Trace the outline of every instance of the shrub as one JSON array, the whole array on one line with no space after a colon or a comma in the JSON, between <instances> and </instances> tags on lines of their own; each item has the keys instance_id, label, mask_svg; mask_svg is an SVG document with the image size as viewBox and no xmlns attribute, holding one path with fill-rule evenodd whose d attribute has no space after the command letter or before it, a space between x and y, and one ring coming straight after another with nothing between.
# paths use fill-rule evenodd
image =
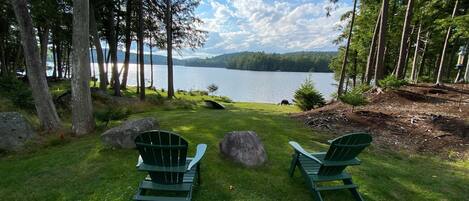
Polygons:
<instances>
[{"instance_id":1,"label":"shrub","mask_svg":"<svg viewBox=\"0 0 469 201\"><path fill-rule=\"evenodd\" d=\"M16 111L15 110L13 103L12 104L11 100L1 97L0 98L0 112Z\"/></svg>"},{"instance_id":2,"label":"shrub","mask_svg":"<svg viewBox=\"0 0 469 201\"><path fill-rule=\"evenodd\" d=\"M175 98L177 99L166 100L164 104L164 108L167 110L180 109L194 109L196 105L196 102L194 101L183 99Z\"/></svg>"},{"instance_id":3,"label":"shrub","mask_svg":"<svg viewBox=\"0 0 469 201\"><path fill-rule=\"evenodd\" d=\"M91 92L91 96L93 101L95 101L107 104L111 102L111 96L105 91L101 91L98 89L93 89Z\"/></svg>"},{"instance_id":4,"label":"shrub","mask_svg":"<svg viewBox=\"0 0 469 201\"><path fill-rule=\"evenodd\" d=\"M179 94L184 94L184 95L188 92L185 90L179 89L175 91Z\"/></svg>"},{"instance_id":5,"label":"shrub","mask_svg":"<svg viewBox=\"0 0 469 201\"><path fill-rule=\"evenodd\" d=\"M127 108L123 107L125 108L118 107L108 106L104 108L96 111L95 111L94 115L98 120L105 123L106 127L111 120L119 120L127 118L130 114L130 112Z\"/></svg>"},{"instance_id":6,"label":"shrub","mask_svg":"<svg viewBox=\"0 0 469 201\"><path fill-rule=\"evenodd\" d=\"M320 107L324 105L325 104L325 100L321 94L315 89L312 81L309 78L305 80L305 81L300 87L300 88L296 90L294 96L294 100L293 100L298 107L304 111L310 110L315 108L315 106L319 106Z\"/></svg>"},{"instance_id":7,"label":"shrub","mask_svg":"<svg viewBox=\"0 0 469 201\"><path fill-rule=\"evenodd\" d=\"M218 86L214 84L210 84L207 88L208 92L212 94L218 90Z\"/></svg>"},{"instance_id":8,"label":"shrub","mask_svg":"<svg viewBox=\"0 0 469 201\"><path fill-rule=\"evenodd\" d=\"M147 101L151 103L151 104L160 105L164 104L165 100L166 100L165 97L164 97L159 93L154 94L156 95L150 95L147 97Z\"/></svg>"},{"instance_id":9,"label":"shrub","mask_svg":"<svg viewBox=\"0 0 469 201\"><path fill-rule=\"evenodd\" d=\"M431 83L435 82L435 79L433 77L429 76L420 76L418 80L419 81L425 83Z\"/></svg>"},{"instance_id":10,"label":"shrub","mask_svg":"<svg viewBox=\"0 0 469 201\"><path fill-rule=\"evenodd\" d=\"M5 77L0 79L0 95L1 95L10 99L14 106L23 109L30 111L32 111L35 109L34 100L32 96L32 92L27 84L19 80L14 77Z\"/></svg>"},{"instance_id":11,"label":"shrub","mask_svg":"<svg viewBox=\"0 0 469 201\"><path fill-rule=\"evenodd\" d=\"M232 103L233 102L229 97L223 96L218 96L220 97L216 98L216 100L227 103Z\"/></svg>"},{"instance_id":12,"label":"shrub","mask_svg":"<svg viewBox=\"0 0 469 201\"><path fill-rule=\"evenodd\" d=\"M209 95L208 91L200 90L191 90L189 93L190 96L205 96Z\"/></svg>"},{"instance_id":13,"label":"shrub","mask_svg":"<svg viewBox=\"0 0 469 201\"><path fill-rule=\"evenodd\" d=\"M379 85L385 89L396 89L409 83L406 82L408 81L401 79L403 80L397 79L395 76L391 75L390 75L385 78L379 81Z\"/></svg>"},{"instance_id":14,"label":"shrub","mask_svg":"<svg viewBox=\"0 0 469 201\"><path fill-rule=\"evenodd\" d=\"M356 87L350 92L341 95L339 99L344 103L348 104L352 106L352 113L354 109L354 107L358 106L365 105L367 104L366 97L364 96L362 91L363 89L359 87Z\"/></svg>"},{"instance_id":15,"label":"shrub","mask_svg":"<svg viewBox=\"0 0 469 201\"><path fill-rule=\"evenodd\" d=\"M362 93L366 93L368 91L372 88L370 85L365 84L361 84L356 86L352 89L352 92Z\"/></svg>"}]
</instances>

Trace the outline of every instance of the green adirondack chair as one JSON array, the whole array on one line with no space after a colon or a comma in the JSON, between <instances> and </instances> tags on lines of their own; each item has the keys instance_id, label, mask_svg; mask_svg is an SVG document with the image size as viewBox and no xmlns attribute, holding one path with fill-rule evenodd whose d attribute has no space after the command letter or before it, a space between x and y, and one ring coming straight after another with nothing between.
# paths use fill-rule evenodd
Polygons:
<instances>
[{"instance_id":1,"label":"green adirondack chair","mask_svg":"<svg viewBox=\"0 0 469 201\"><path fill-rule=\"evenodd\" d=\"M351 175L345 171L346 166L359 165L361 161L356 156L371 143L372 138L369 134L363 133L353 133L336 138L328 141L331 144L327 152L309 153L304 150L297 142L291 141L289 143L295 150L289 173L291 178L293 176L296 166L298 166L302 173L310 190L311 190L316 201L323 201L320 191L345 189L349 189L356 200L363 201L363 199L357 190L357 185L352 182ZM343 181L343 185L333 186L319 186L318 184L322 182L339 181Z\"/></svg>"},{"instance_id":2,"label":"green adirondack chair","mask_svg":"<svg viewBox=\"0 0 469 201\"><path fill-rule=\"evenodd\" d=\"M140 154L137 165L137 170L148 172L146 179L140 183L138 191L133 198L134 200L149 201L188 201L192 199L192 192L195 181L200 185L200 161L203 157L207 147L206 143L197 145L196 153L194 158L187 158L188 142L178 135L167 131L154 130L145 132L136 137L135 142Z\"/></svg>"}]
</instances>

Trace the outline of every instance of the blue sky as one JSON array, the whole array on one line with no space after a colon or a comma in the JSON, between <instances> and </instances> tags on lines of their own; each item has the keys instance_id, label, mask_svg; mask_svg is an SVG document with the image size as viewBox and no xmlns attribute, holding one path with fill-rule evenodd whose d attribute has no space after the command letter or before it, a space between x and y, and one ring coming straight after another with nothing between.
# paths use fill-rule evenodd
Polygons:
<instances>
[{"instance_id":1,"label":"blue sky","mask_svg":"<svg viewBox=\"0 0 469 201\"><path fill-rule=\"evenodd\" d=\"M175 54L176 58L207 57L228 53L243 51L259 51L280 53L300 51L336 51L338 47L331 42L340 34L336 27L341 25L339 19L342 14L352 9L352 0L343 0L339 3L334 5L335 9L330 17L326 16L325 7L329 5L329 0L202 0L200 5L195 13L205 22L199 28L209 32L205 46L194 51L186 50L182 51L181 55ZM156 52L161 55L165 55L164 51Z\"/></svg>"}]
</instances>

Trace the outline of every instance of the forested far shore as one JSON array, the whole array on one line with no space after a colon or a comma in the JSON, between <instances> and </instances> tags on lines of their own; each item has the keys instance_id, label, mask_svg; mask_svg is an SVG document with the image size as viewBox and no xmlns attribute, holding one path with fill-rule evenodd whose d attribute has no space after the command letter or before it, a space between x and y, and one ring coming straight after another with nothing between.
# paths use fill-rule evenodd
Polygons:
<instances>
[{"instance_id":1,"label":"forested far shore","mask_svg":"<svg viewBox=\"0 0 469 201\"><path fill-rule=\"evenodd\" d=\"M189 66L208 67L221 67L231 69L261 71L278 71L301 72L331 72L328 66L332 58L333 58L338 54L335 52L297 52L281 54L274 53L254 52L240 52L238 53L226 54L209 58L201 59L189 59L183 60L183 65Z\"/></svg>"},{"instance_id":2,"label":"forested far shore","mask_svg":"<svg viewBox=\"0 0 469 201\"><path fill-rule=\"evenodd\" d=\"M299 72L333 72L328 68L331 61L337 54L337 52L307 52L294 52L281 54L275 53L253 52L243 52L224 54L212 57L204 58L172 59L175 65L198 67L206 67L223 68L244 70L263 71L276 71ZM151 64L150 56L154 65L167 65L167 56L144 54L144 58L143 60L145 64ZM125 60L125 51L117 50L117 62L122 64ZM130 53L129 59L129 63L133 64L137 63L137 53ZM96 50L92 49L90 56L90 61L95 63L97 57ZM53 62L53 58L52 55L48 55L48 61ZM109 51L107 49L103 49L105 53Z\"/></svg>"}]
</instances>

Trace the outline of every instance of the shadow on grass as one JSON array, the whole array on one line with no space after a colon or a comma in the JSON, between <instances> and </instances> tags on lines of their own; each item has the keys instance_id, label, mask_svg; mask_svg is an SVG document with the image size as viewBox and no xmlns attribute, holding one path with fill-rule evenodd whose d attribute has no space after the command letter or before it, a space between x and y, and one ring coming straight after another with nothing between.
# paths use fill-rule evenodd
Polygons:
<instances>
[{"instance_id":1,"label":"shadow on grass","mask_svg":"<svg viewBox=\"0 0 469 201\"><path fill-rule=\"evenodd\" d=\"M196 144L203 143L208 144L208 150L202 162L202 184L194 189L194 200L213 201L230 200L314 200L298 171L292 179L287 174L293 150L288 146L288 141L295 140L311 151L327 151L326 140L334 137L321 133L313 133L301 123L288 117L282 109L272 105L246 105L230 104L227 110L222 111L199 108L192 110L177 110L165 111L157 109L142 113L134 114L131 118L152 116L159 120L162 129L175 131L185 137L190 143L189 157L194 154ZM55 146L29 154L12 154L0 158L0 199L8 200L129 200L136 191L139 182L145 177L145 173L136 171L135 165L138 154L136 150L116 150L104 147L98 136L94 134L60 146ZM462 200L465 191L464 184L468 183L468 173L466 161L461 165L437 160L431 157L409 156L398 153L379 153L370 148L360 156L364 164L349 169L355 181L360 187L360 191L367 200ZM219 154L218 143L226 133L235 130L252 130L258 134L265 146L268 156L268 163L258 168L249 169L225 159ZM325 200L351 200L351 194L347 191L324 192Z\"/></svg>"}]
</instances>

